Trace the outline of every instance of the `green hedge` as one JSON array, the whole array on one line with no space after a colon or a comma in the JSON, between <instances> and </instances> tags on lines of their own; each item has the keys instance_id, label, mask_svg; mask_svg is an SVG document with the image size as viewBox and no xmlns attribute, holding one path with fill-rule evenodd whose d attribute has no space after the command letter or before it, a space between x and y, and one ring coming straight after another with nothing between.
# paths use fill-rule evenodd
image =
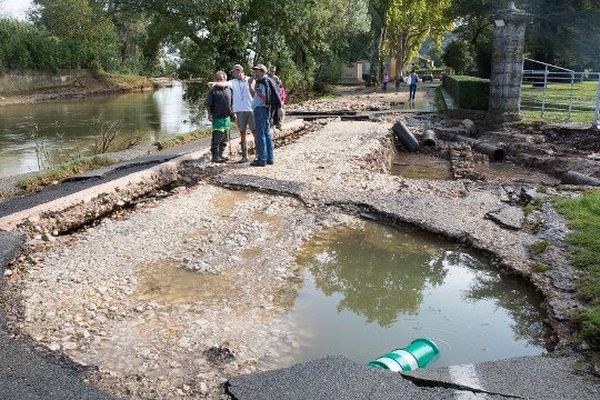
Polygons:
<instances>
[{"instance_id":1,"label":"green hedge","mask_svg":"<svg viewBox=\"0 0 600 400\"><path fill-rule=\"evenodd\" d=\"M476 77L454 75L456 76L444 76L442 80L444 89L450 94L458 106L464 109L487 110L489 101L490 82L489 80Z\"/></svg>"},{"instance_id":2,"label":"green hedge","mask_svg":"<svg viewBox=\"0 0 600 400\"><path fill-rule=\"evenodd\" d=\"M37 70L54 72L60 69L92 68L99 66L108 70L115 64L114 60L117 54L114 49L99 49L77 42L58 38L30 23L7 18L0 17L0 72L15 70Z\"/></svg>"}]
</instances>

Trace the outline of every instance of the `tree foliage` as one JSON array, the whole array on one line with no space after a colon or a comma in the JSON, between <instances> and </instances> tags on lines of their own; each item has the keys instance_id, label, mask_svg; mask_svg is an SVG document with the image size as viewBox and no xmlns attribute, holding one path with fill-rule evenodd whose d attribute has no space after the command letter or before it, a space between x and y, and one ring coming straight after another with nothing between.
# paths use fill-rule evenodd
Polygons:
<instances>
[{"instance_id":1,"label":"tree foliage","mask_svg":"<svg viewBox=\"0 0 600 400\"><path fill-rule=\"evenodd\" d=\"M439 47L444 34L450 30L451 22L447 13L452 0L391 0L386 18L386 28L384 38L384 53L397 61L397 68L403 68L408 61L418 55L418 51L425 40L431 37Z\"/></svg>"},{"instance_id":2,"label":"tree foliage","mask_svg":"<svg viewBox=\"0 0 600 400\"><path fill-rule=\"evenodd\" d=\"M110 69L114 69L118 64L119 43L116 30L112 22L99 6L87 0L34 0L36 7L31 15L34 23L57 37L72 43L76 43L88 52L87 56L90 60L86 62L88 67Z\"/></svg>"},{"instance_id":3,"label":"tree foliage","mask_svg":"<svg viewBox=\"0 0 600 400\"><path fill-rule=\"evenodd\" d=\"M455 40L448 44L442 57L445 65L453 69L456 74L461 75L468 75L475 66L475 63L472 56L472 51L469 44L463 41Z\"/></svg>"},{"instance_id":4,"label":"tree foliage","mask_svg":"<svg viewBox=\"0 0 600 400\"><path fill-rule=\"evenodd\" d=\"M533 21L527 26L525 50L528 56L538 60L581 70L585 68L600 69L600 60L597 56L600 52L600 23L600 10L596 0L523 0L517 2L517 6L530 13ZM484 76L489 73L491 61L491 48L494 28L492 22L494 14L500 9L506 8L507 2L500 2L493 0L453 0L447 14L456 22L457 26L454 32L461 41L469 45L471 49L471 56L476 60L480 74Z\"/></svg>"},{"instance_id":5,"label":"tree foliage","mask_svg":"<svg viewBox=\"0 0 600 400\"><path fill-rule=\"evenodd\" d=\"M184 59L181 72L185 75L208 77L216 70L228 67L235 63L253 64L259 62L279 65L289 83L310 86L320 67L328 61L348 54L349 39L366 32L365 23L354 23L362 20L360 10L364 8L365 1L337 0L237 0L154 0L120 1L116 0L111 2L116 8L131 7L150 16L154 22L163 26L163 41L167 41L179 48Z\"/></svg>"}]
</instances>

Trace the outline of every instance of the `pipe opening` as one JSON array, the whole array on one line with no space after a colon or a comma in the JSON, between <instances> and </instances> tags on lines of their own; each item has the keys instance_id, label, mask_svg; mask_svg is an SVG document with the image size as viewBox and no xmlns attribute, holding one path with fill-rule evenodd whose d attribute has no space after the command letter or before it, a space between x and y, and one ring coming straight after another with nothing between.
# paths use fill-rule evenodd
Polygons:
<instances>
[{"instance_id":1,"label":"pipe opening","mask_svg":"<svg viewBox=\"0 0 600 400\"><path fill-rule=\"evenodd\" d=\"M502 149L498 149L494 151L492 155L492 161L495 162L504 162L506 159L506 151Z\"/></svg>"}]
</instances>

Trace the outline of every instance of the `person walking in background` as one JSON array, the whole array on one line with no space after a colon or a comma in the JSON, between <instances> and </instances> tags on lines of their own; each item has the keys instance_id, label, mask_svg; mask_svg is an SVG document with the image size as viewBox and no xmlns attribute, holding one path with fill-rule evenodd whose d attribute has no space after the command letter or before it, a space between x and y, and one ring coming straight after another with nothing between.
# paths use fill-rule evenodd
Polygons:
<instances>
[{"instance_id":1,"label":"person walking in background","mask_svg":"<svg viewBox=\"0 0 600 400\"><path fill-rule=\"evenodd\" d=\"M275 82L269 82L269 78L267 75L267 69L263 64L259 64L253 68L255 80L254 87L250 89L253 95L252 105L256 126L256 159L249 165L257 167L263 167L268 164L273 164L274 160L273 149L273 144L271 126L271 101L270 97L274 95L271 91L270 85L277 86Z\"/></svg>"},{"instance_id":2,"label":"person walking in background","mask_svg":"<svg viewBox=\"0 0 600 400\"><path fill-rule=\"evenodd\" d=\"M221 163L228 161L228 158L224 157L224 152L227 145L227 140L231 126L231 117L233 113L233 91L225 84L227 76L224 71L220 71L215 74L216 84L210 89L206 99L206 107L209 119L212 123L212 131L211 150L212 162Z\"/></svg>"},{"instance_id":3,"label":"person walking in background","mask_svg":"<svg viewBox=\"0 0 600 400\"><path fill-rule=\"evenodd\" d=\"M409 101L415 101L416 98L417 84L419 80L418 75L417 75L415 70L413 69L408 77L407 82L409 86Z\"/></svg>"},{"instance_id":4,"label":"person walking in background","mask_svg":"<svg viewBox=\"0 0 600 400\"><path fill-rule=\"evenodd\" d=\"M387 91L388 85L390 78L389 74L386 70L383 75L383 80L382 78L383 86L383 90L386 91Z\"/></svg>"}]
</instances>

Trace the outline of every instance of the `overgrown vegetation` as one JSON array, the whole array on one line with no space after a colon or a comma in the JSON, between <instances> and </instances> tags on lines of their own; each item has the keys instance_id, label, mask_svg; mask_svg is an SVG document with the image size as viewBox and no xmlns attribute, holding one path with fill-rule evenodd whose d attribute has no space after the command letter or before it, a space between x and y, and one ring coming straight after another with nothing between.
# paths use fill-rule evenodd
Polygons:
<instances>
[{"instance_id":1,"label":"overgrown vegetation","mask_svg":"<svg viewBox=\"0 0 600 400\"><path fill-rule=\"evenodd\" d=\"M573 231L569 239L573 249L572 264L582 272L578 287L578 291L582 298L590 302L590 309L583 313L581 323L582 333L586 339L598 349L600 349L600 228L600 191L591 191L576 199L559 199L555 201L556 207L567 217L570 227Z\"/></svg>"},{"instance_id":2,"label":"overgrown vegetation","mask_svg":"<svg viewBox=\"0 0 600 400\"><path fill-rule=\"evenodd\" d=\"M544 254L547 250L549 248L550 244L547 240L542 240L535 242L529 246L529 248L531 252L534 256L540 256Z\"/></svg>"},{"instance_id":3,"label":"overgrown vegetation","mask_svg":"<svg viewBox=\"0 0 600 400\"><path fill-rule=\"evenodd\" d=\"M22 180L18 184L19 188L28 192L36 191L46 186L73 176L77 174L98 168L114 164L114 160L104 156L95 156L90 158L86 158L68 162L51 169L43 171L36 175Z\"/></svg>"},{"instance_id":4,"label":"overgrown vegetation","mask_svg":"<svg viewBox=\"0 0 600 400\"><path fill-rule=\"evenodd\" d=\"M207 128L203 129L199 129L195 131L186 134L180 135L162 140L155 143L155 146L160 150L167 149L186 144L195 140L201 139L207 137L211 134L211 129Z\"/></svg>"},{"instance_id":5,"label":"overgrown vegetation","mask_svg":"<svg viewBox=\"0 0 600 400\"><path fill-rule=\"evenodd\" d=\"M106 59L101 55L95 55L95 49L89 47L85 44L74 40L62 39L53 35L46 30L37 28L30 23L0 18L0 71L17 70L39 70L55 72L60 69L73 69L97 66L108 68L112 67L110 56Z\"/></svg>"},{"instance_id":6,"label":"overgrown vegetation","mask_svg":"<svg viewBox=\"0 0 600 400\"><path fill-rule=\"evenodd\" d=\"M550 269L548 265L544 263L540 262L535 262L530 265L532 271L538 273L543 273L549 270Z\"/></svg>"},{"instance_id":7,"label":"overgrown vegetation","mask_svg":"<svg viewBox=\"0 0 600 400\"><path fill-rule=\"evenodd\" d=\"M523 208L523 213L524 211L525 216L529 216L531 214L535 212L538 212L542 210L542 202L539 198L534 198L529 201Z\"/></svg>"}]
</instances>

